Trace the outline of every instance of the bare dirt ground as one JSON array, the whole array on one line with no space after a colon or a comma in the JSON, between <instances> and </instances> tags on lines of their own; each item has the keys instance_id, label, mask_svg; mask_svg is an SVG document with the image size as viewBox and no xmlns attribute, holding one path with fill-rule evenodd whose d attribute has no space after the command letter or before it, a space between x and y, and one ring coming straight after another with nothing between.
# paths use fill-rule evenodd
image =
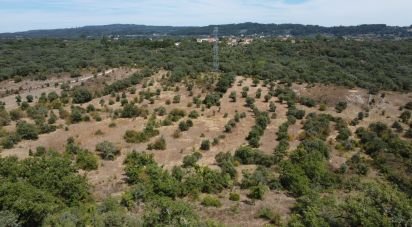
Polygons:
<instances>
[{"instance_id":1,"label":"bare dirt ground","mask_svg":"<svg viewBox=\"0 0 412 227\"><path fill-rule=\"evenodd\" d=\"M402 93L387 91L381 92L376 95L369 95L367 90L359 88L353 89L329 85L314 85L309 87L304 84L299 85L295 84L292 87L297 94L315 99L319 102L323 102L327 104L327 110L322 113L330 114L334 116L340 117L349 122L355 118L359 112L365 112L369 108L369 116L362 121L361 121L359 126L368 126L370 123L378 121L391 125L396 120L397 120L401 112L399 108L412 99L412 93ZM348 105L347 109L341 113L336 113L334 106L338 101L346 101ZM310 110L306 107L300 105L299 108L304 109L308 112L313 112L317 109ZM381 97L383 93L385 97ZM382 115L382 110L385 113Z\"/></svg>"},{"instance_id":2,"label":"bare dirt ground","mask_svg":"<svg viewBox=\"0 0 412 227\"><path fill-rule=\"evenodd\" d=\"M20 82L16 83L12 80L8 80L0 82L0 101L5 103L6 110L11 110L19 107L16 102L16 96L19 94L24 102L27 95L32 95L34 98L34 102L39 98L42 93L49 93L53 91L60 94L62 90L61 91L60 85L67 82L71 87L80 85L83 83L94 84L92 85L101 84L104 82L109 84L115 81L123 78L137 71L137 69L119 68L115 68L107 70L103 73L99 73L95 74L95 76L91 73L86 73L80 77L76 78L72 78L67 74L63 74L57 77L52 77L46 80L24 80ZM11 94L6 94L6 90L12 91Z\"/></svg>"},{"instance_id":3,"label":"bare dirt ground","mask_svg":"<svg viewBox=\"0 0 412 227\"><path fill-rule=\"evenodd\" d=\"M153 153L156 161L167 169L181 164L183 157L199 149L202 140L207 139L211 141L220 136L224 136L217 145L211 147L209 151L202 152L202 158L198 164L215 167L215 156L220 152L229 152L234 153L236 149L247 143L245 139L255 122L253 114L245 104L245 99L241 97L242 86L249 86L249 95L254 97L258 88L262 89L262 97L256 100L256 105L260 111L268 111L269 103L263 101L269 89L260 84L256 87L252 87L252 80L241 77L237 77L234 84L221 99L221 106L203 110L194 105L189 107L193 97L200 95L202 99L207 95L200 88L194 87L192 97L183 85L178 84L179 91L170 90L162 92L152 105L146 100L140 105L148 108L151 112L156 108L163 106L168 112L176 108L189 112L195 110L200 113L200 117L193 120L194 126L187 131L182 133L178 139L173 136L178 127L177 122L170 126L159 127L160 135L145 143L137 144L129 144L124 141L123 136L127 130L141 131L147 123L147 119L140 118L132 119L111 119L108 113L101 113L103 120L99 122L93 121L69 125L67 131L62 127L52 133L40 135L37 141L22 141L12 149L0 151L0 156L9 156L13 155L22 158L28 157L30 149L35 150L38 145L64 152L66 142L69 137L73 137L82 147L94 152L96 144L106 140L112 142L121 149L121 154L113 161L100 161L98 170L80 173L86 175L93 188L93 195L99 201L110 195L120 195L127 187L125 181L123 161L128 153L134 150ZM320 105L310 108L297 104L297 108L305 110L307 114L312 112L324 113L341 117L348 122L355 118L360 111L364 112L369 108L369 116L360 122L359 126L367 127L372 122L381 121L390 125L398 118L401 112L399 107L412 100L412 94L401 94L393 92L385 92L385 96L377 95L371 96L363 89L350 89L333 86L315 85L310 87L294 84L293 88L299 95L306 96L327 104L327 109L322 112L318 111ZM246 191L236 189L241 195L241 202L233 202L228 200L228 190L220 195L223 206L219 208L206 208L197 204L197 208L203 217L214 218L228 225L249 226L260 226L268 222L256 217L256 213L260 208L268 207L286 218L294 204L294 199L283 193L272 191L268 193L263 201L255 201L254 206L247 203ZM286 121L287 104L281 102L274 96L271 100L276 102L276 118L272 119L260 141L260 149L267 154L271 154L278 143L276 134L280 125ZM43 92L60 91L60 87L54 87L52 83L71 79L66 78L54 78L47 81L51 86L42 88L44 82L28 82L24 81L17 84L11 81L0 83L0 93L6 89L23 87L20 94L24 99L28 93L38 97ZM113 69L104 75L98 75L96 79L91 74L85 74L71 85L78 85L83 82L89 87L96 89L103 86L103 82L109 83L125 77L139 69ZM290 139L290 151L294 151L300 142L299 135L303 132L302 128L303 120L298 120L295 124L290 126L288 131ZM330 161L331 168L338 169L354 152L343 152L333 149ZM245 112L247 117L240 120L231 133L224 133L224 125L235 115L236 111L240 113ZM165 137L167 148L163 151L147 151L147 145L161 136ZM115 99L109 95L97 98L81 106L85 107L90 103L101 109L100 100L104 100L106 104ZM156 81L150 89L155 90L161 88L160 79L168 73L162 69L152 77ZM0 99L6 103L6 109L10 110L16 108L15 95L10 95ZM336 113L334 106L338 101L348 101L348 108L341 113ZM146 89L141 84L136 86L136 94L126 93L127 99L132 100L139 96L138 92ZM181 95L180 103L165 104L167 100L172 100L175 95ZM235 90L238 98L237 102L231 102L228 95ZM121 108L120 103L117 102L113 105L106 106L107 110L115 110ZM249 169L253 170L254 166L238 166L240 179L242 169ZM5 129L12 131L14 127L13 123ZM112 123L116 123L116 127L108 127ZM350 125L350 129L354 132L356 128ZM243 80L241 87L236 85ZM103 133L96 136L97 130ZM30 86L39 88L30 90ZM161 120L165 117L158 117L157 120ZM59 121L63 126L65 121ZM337 136L334 131L331 136ZM370 105L371 100L375 101Z\"/></svg>"}]
</instances>

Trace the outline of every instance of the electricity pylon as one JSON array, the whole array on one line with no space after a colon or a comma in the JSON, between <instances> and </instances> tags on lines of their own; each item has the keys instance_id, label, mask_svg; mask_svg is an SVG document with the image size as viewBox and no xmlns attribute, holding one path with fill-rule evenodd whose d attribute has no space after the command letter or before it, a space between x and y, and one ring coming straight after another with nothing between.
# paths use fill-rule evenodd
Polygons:
<instances>
[{"instance_id":1,"label":"electricity pylon","mask_svg":"<svg viewBox=\"0 0 412 227\"><path fill-rule=\"evenodd\" d=\"M218 72L219 70L219 44L218 31L218 27L215 27L213 32L214 38L213 54L213 67L214 71Z\"/></svg>"}]
</instances>

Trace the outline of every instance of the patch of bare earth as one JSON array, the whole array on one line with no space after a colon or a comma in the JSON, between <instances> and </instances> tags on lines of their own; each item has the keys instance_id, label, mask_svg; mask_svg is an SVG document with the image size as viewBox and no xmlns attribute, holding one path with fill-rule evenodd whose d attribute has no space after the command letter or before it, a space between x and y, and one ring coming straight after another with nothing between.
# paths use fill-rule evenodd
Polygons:
<instances>
[{"instance_id":1,"label":"patch of bare earth","mask_svg":"<svg viewBox=\"0 0 412 227\"><path fill-rule=\"evenodd\" d=\"M67 82L71 87L83 84L91 88L98 87L102 87L104 82L109 84L117 80L122 79L137 71L137 69L121 68L108 69L103 73L94 73L86 72L80 77L76 78L72 78L67 74L61 74L61 75L52 77L46 80L26 80L16 83L12 80L8 80L0 82L0 94L1 96L0 101L4 102L6 110L10 110L18 108L16 100L16 96L19 95L22 97L22 101L26 101L26 96L32 95L35 103L42 93L46 93L47 94L54 91L60 95L61 91L60 85ZM9 94L5 91L14 91Z\"/></svg>"},{"instance_id":2,"label":"patch of bare earth","mask_svg":"<svg viewBox=\"0 0 412 227\"><path fill-rule=\"evenodd\" d=\"M164 106L168 112L176 108L189 112L195 110L200 113L200 117L193 120L194 125L187 132L182 132L178 138L174 138L175 132L178 128L178 122L170 126L159 127L160 135L152 138L147 143L133 144L126 143L123 137L127 130L141 131L145 126L148 120L143 118L129 119L111 119L109 112L119 109L121 106L119 102L108 106L109 100L116 100L109 95L98 98L80 106L84 107L91 104L106 111L100 112L103 118L100 122L93 121L69 125L67 132L64 128L64 121L58 120L62 127L52 133L41 135L37 141L22 141L12 149L4 150L0 153L1 157L14 155L23 158L29 157L29 149L35 150L37 146L42 146L60 151L64 151L67 139L71 137L84 148L94 152L96 144L106 140L112 142L121 149L121 154L113 161L100 160L98 171L80 172L86 176L93 188L93 196L99 201L110 195L119 195L128 188L125 179L123 162L127 154L134 150L140 152L145 151L154 154L155 160L161 165L168 169L181 164L183 157L199 149L201 142L206 139L212 142L214 138L221 138L218 144L211 147L210 151L202 151L203 156L198 164L218 168L215 164L215 156L220 152L229 152L234 153L236 149L248 143L245 139L255 123L254 115L250 108L245 106L245 98L241 98L242 87L249 86L249 96L255 97L256 91L262 88L262 97L256 100L256 106L261 111L268 111L269 103L264 101L264 96L269 90L260 84L256 87L252 87L252 80L241 77L237 77L233 87L229 88L222 98L220 107L207 108L203 111L194 105L190 106L193 98L199 94L202 100L207 94L195 86L192 97L184 86L178 83L179 91L162 91L160 96L156 98L153 105L146 100L139 105L152 111L156 108ZM371 122L381 121L389 125L398 118L401 112L398 108L412 99L411 94L401 94L393 92L385 92L385 96L377 95L371 96L363 89L349 89L335 86L319 85L310 86L294 84L293 89L300 95L310 97L327 104L327 111L319 112L319 105L311 108L297 104L297 108L305 110L307 114L312 112L329 114L336 117L341 117L348 123L355 118L360 111L364 112L369 108L369 116L360 122L358 126L349 126L353 133L360 126L367 127ZM197 209L202 217L215 219L230 226L261 226L268 222L255 216L262 207L270 208L286 219L296 200L281 192L271 191L266 194L264 200L251 202L247 197L247 191L235 189L241 196L241 202L234 202L229 200L229 191L218 194L224 206L218 208L206 208L196 202ZM260 141L260 149L267 154L272 154L278 143L276 134L280 125L287 121L287 104L279 102L275 96L270 100L276 102L276 118L272 119ZM85 75L72 84L77 86L82 82L87 86L93 89L101 89L104 82L109 84L117 80L124 78L138 70L134 69L119 68L94 78L92 74ZM47 87L39 82L21 82L22 84L14 85L9 82L0 82L0 86L24 86L21 92L23 99L28 93L38 97L42 92L61 91L53 86ZM139 92L149 89L153 91L162 88L160 81L168 72L163 70L144 80L156 79L153 87L145 88L141 85L136 85L136 94L126 93L129 102L139 96ZM300 142L298 136L302 133L303 119L290 126L288 130L290 147L289 151L296 149ZM337 151L332 143L332 150L329 164L334 169L338 169L354 152ZM224 127L227 122L234 117L236 112L246 112L246 118L241 119L231 133L224 133ZM161 136L165 137L167 148L163 151L147 151L147 145ZM17 108L14 94L0 99L6 102L6 109ZM348 101L348 108L341 113L336 113L334 106L338 101ZM242 170L252 171L257 167L253 165L239 165L237 169L240 181L242 177ZM172 100L175 95L181 95L180 103L165 104L167 100ZM231 102L228 95L235 90L237 94L237 102ZM50 83L71 79L66 77L51 79ZM13 131L15 122L4 128L8 131ZM336 137L337 132L333 129L331 135L332 141ZM100 104L100 99L105 101L104 108ZM108 127L112 123L116 123L116 127ZM240 80L244 80L241 86L237 85ZM165 117L158 117L157 120L161 120Z\"/></svg>"}]
</instances>

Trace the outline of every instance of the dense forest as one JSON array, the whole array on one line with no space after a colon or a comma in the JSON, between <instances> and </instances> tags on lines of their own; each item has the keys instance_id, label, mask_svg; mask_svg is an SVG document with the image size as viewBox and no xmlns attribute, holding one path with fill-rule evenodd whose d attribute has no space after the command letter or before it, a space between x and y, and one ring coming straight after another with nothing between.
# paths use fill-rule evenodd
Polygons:
<instances>
[{"instance_id":1,"label":"dense forest","mask_svg":"<svg viewBox=\"0 0 412 227\"><path fill-rule=\"evenodd\" d=\"M412 37L411 27L406 27L388 26L384 24L377 24L353 26L344 26L326 27L314 25L290 24L269 24L247 23L242 23L238 24L214 25L199 27L150 26L127 24L120 24L97 26L88 26L75 28L44 30L37 30L13 33L6 33L0 34L0 38L13 38L17 37L36 38L68 38L91 37L98 37L111 35L118 36L187 36L211 35L214 27L218 25L220 34L225 36L236 35L260 35L275 36L282 35L305 36L314 36L318 34L322 34L332 36L359 36L370 35L378 37Z\"/></svg>"},{"instance_id":2,"label":"dense forest","mask_svg":"<svg viewBox=\"0 0 412 227\"><path fill-rule=\"evenodd\" d=\"M383 89L387 90L408 91L412 90L412 40L397 41L393 40L377 41L369 40L357 41L338 38L326 38L318 37L309 39L299 39L294 42L275 39L258 39L249 45L228 46L223 39L220 54L221 65L220 70L224 72L232 72L239 75L254 76L264 80L282 80L286 82L331 83L350 87L357 86L369 89L373 92ZM199 73L212 71L212 45L203 43L198 43L191 39L168 39L155 41L128 39L113 40L106 38L96 40L79 39L75 40L47 39L19 40L0 40L0 79L20 78L29 76L38 79L45 79L51 74L68 72L75 76L83 69L96 69L101 72L104 68L124 66L136 66L170 70L172 74L172 80L179 81L186 76L196 77ZM175 42L182 42L179 46L174 46Z\"/></svg>"},{"instance_id":3,"label":"dense forest","mask_svg":"<svg viewBox=\"0 0 412 227\"><path fill-rule=\"evenodd\" d=\"M381 36L410 37L411 35L407 27L399 27L389 26L382 24L370 25L348 26L344 26L326 27L314 25L288 24L269 24L247 23L243 23L241 24L237 24L219 25L219 31L221 35L251 35L255 34L264 35L271 35L275 36L282 35L305 36L314 36L318 34L321 34L333 36L359 36L366 35ZM182 29L170 34L177 35L209 35L215 26L214 25L203 27L199 27Z\"/></svg>"}]
</instances>

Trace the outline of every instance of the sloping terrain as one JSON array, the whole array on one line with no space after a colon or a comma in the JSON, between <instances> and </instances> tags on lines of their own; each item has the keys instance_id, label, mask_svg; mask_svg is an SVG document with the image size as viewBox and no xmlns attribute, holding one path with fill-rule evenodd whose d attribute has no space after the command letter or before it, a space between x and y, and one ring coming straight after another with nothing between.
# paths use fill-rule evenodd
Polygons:
<instances>
[{"instance_id":1,"label":"sloping terrain","mask_svg":"<svg viewBox=\"0 0 412 227\"><path fill-rule=\"evenodd\" d=\"M213 220L229 226L261 226L265 224L280 225L290 223L318 226L315 222L344 224L348 220L361 226L366 221L377 223L382 214L393 225L399 216L400 223L407 223L411 216L410 201L401 199L408 194L410 178L402 175L394 182L391 171L385 171L375 159L387 160L390 169L397 165L406 168L411 150L411 137L408 132L412 94L384 91L371 95L366 89L304 83L287 85L278 81L268 82L246 77L226 74L204 73L195 78L170 83L170 72L163 70L147 73L135 68L119 68L90 78L87 74L72 82L67 75L28 88L29 80L15 83L8 81L3 82L2 88L21 87L20 100L14 95L6 95L0 100L5 103L1 116L3 124L1 138L3 163L7 163L7 157L17 156L19 160L48 160L48 156L56 152L75 166L77 175L85 176L91 200L108 207L112 197L121 204L116 210L123 219L118 221L126 226L131 216L145 223L181 225L186 221L199 224L197 217L204 220ZM376 201L383 191L394 189L389 204L402 211L388 214L379 210ZM376 151L368 143L370 138L389 149L397 143L404 163L399 163L378 147ZM177 204L189 204L197 214L193 216L186 206L178 205L167 220L155 212L168 204L169 198ZM369 214L362 214L359 220L355 220L352 212L361 212L362 208L345 209L358 203L360 198L366 199L366 209L378 209L370 220L366 220ZM48 211L52 216L45 220L52 224L66 214ZM11 213L19 210L13 205L4 205ZM316 221L307 212L312 208L316 210ZM375 189L376 198L362 196ZM344 211L348 212L344 218L332 216ZM27 224L37 221L18 216ZM13 182L9 175L0 171L2 177ZM108 212L99 217L106 223ZM54 82L59 86L45 86ZM33 100L29 102L28 95L33 95ZM66 196L53 194L58 198Z\"/></svg>"}]
</instances>

